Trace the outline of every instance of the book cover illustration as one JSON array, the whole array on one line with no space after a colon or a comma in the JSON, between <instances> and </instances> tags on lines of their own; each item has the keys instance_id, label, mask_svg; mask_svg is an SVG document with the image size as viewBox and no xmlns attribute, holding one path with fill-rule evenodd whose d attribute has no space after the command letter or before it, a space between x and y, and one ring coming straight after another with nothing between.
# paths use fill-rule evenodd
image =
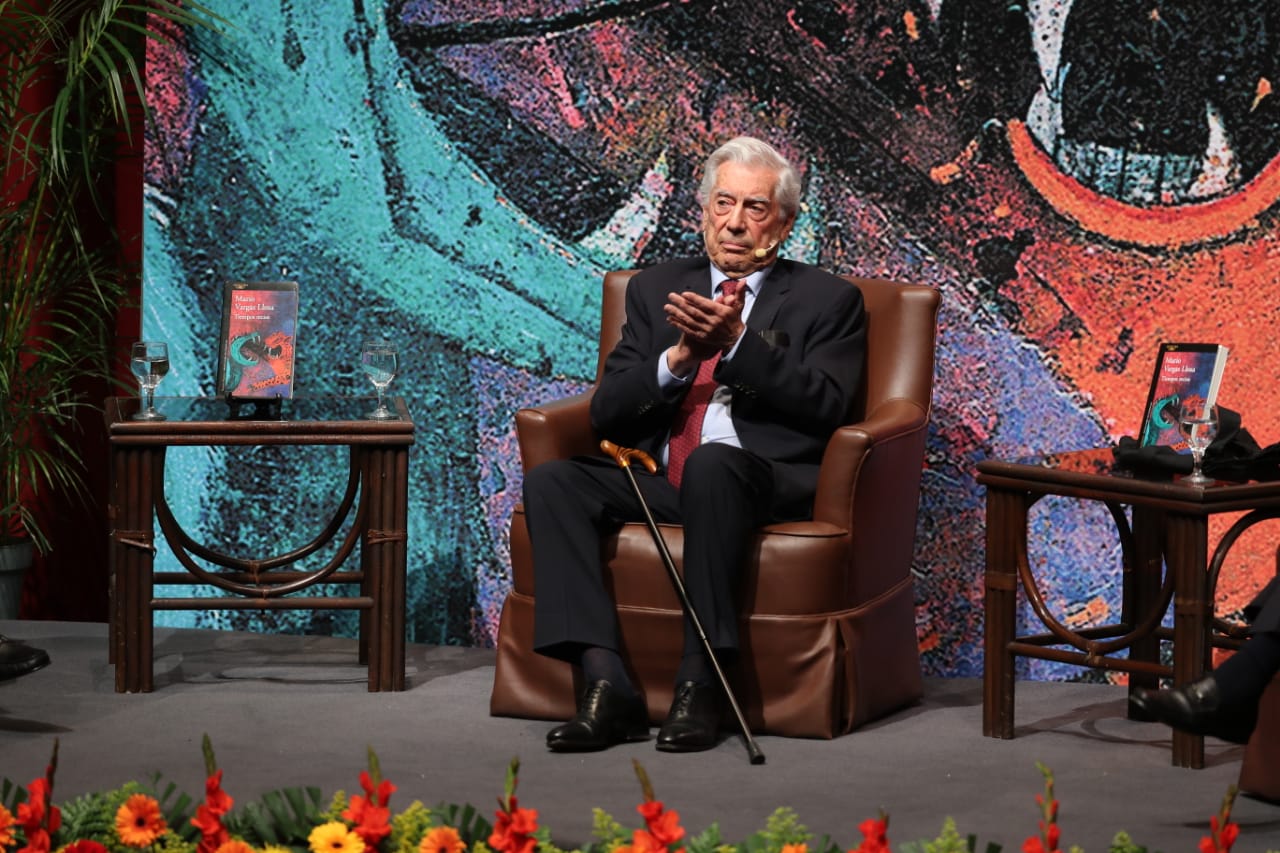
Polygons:
<instances>
[{"instance_id":1,"label":"book cover illustration","mask_svg":"<svg viewBox=\"0 0 1280 853\"><path fill-rule=\"evenodd\" d=\"M298 285L294 282L234 282L226 285L219 362L218 395L242 399L292 397L298 306Z\"/></svg>"},{"instance_id":2,"label":"book cover illustration","mask_svg":"<svg viewBox=\"0 0 1280 853\"><path fill-rule=\"evenodd\" d=\"M1228 352L1228 347L1215 344L1193 343L1165 343L1160 346L1154 375L1144 411L1140 441L1141 446L1163 445L1180 452L1190 452L1185 439L1179 430L1178 415L1180 406L1186 401L1199 399L1211 404L1215 404Z\"/></svg>"}]
</instances>

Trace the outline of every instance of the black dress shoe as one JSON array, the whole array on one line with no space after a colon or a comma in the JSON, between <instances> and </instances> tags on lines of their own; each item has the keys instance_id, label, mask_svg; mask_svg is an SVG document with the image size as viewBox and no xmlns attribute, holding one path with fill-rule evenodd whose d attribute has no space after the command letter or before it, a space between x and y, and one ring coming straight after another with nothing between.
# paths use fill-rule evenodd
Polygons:
<instances>
[{"instance_id":1,"label":"black dress shoe","mask_svg":"<svg viewBox=\"0 0 1280 853\"><path fill-rule=\"evenodd\" d=\"M677 685L671 708L659 731L656 748L665 752L686 752L701 751L713 748L717 744L720 715L720 691L716 685L703 685L690 681Z\"/></svg>"},{"instance_id":2,"label":"black dress shoe","mask_svg":"<svg viewBox=\"0 0 1280 853\"><path fill-rule=\"evenodd\" d=\"M1240 705L1226 705L1222 700L1219 686L1212 676L1206 677L1179 688L1160 690L1139 689L1130 698L1131 704L1156 720L1191 734L1213 736L1229 742L1241 744L1247 743L1256 724L1257 714L1257 702Z\"/></svg>"},{"instance_id":3,"label":"black dress shoe","mask_svg":"<svg viewBox=\"0 0 1280 853\"><path fill-rule=\"evenodd\" d=\"M597 751L625 741L645 740L648 736L649 724L646 704L639 695L626 696L604 680L598 680L589 684L579 701L576 714L567 722L552 729L545 740L552 751L563 752Z\"/></svg>"},{"instance_id":4,"label":"black dress shoe","mask_svg":"<svg viewBox=\"0 0 1280 853\"><path fill-rule=\"evenodd\" d=\"M20 641L11 639L0 635L0 681L12 680L45 667L50 663L50 658L45 651L28 645Z\"/></svg>"}]
</instances>

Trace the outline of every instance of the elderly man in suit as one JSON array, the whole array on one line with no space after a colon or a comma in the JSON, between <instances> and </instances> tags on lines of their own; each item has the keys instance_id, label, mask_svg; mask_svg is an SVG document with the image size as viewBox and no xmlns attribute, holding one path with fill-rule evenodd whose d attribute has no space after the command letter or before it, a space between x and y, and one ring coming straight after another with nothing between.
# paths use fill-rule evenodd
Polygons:
<instances>
[{"instance_id":1,"label":"elderly man in suit","mask_svg":"<svg viewBox=\"0 0 1280 853\"><path fill-rule=\"evenodd\" d=\"M823 450L832 432L846 421L864 374L866 323L860 291L835 275L778 256L778 249L792 231L799 205L800 181L794 166L766 142L741 136L719 147L707 160L698 194L706 256L660 264L634 275L626 294L626 323L591 402L591 420L598 436L645 452L665 466L656 473L636 472L640 489L656 520L684 525L684 574L687 593L720 663L731 662L738 644L735 592L753 530L767 523L809 517ZM585 686L572 719L548 732L547 744L554 751L587 751L648 737L648 712L620 654L616 614L600 568L601 535L643 515L624 472L608 458L586 457L545 463L527 474L523 493L536 572L535 646L539 652L582 666ZM657 749L673 752L705 750L716 745L721 699L713 662L686 619L674 701L657 737Z\"/></svg>"}]
</instances>

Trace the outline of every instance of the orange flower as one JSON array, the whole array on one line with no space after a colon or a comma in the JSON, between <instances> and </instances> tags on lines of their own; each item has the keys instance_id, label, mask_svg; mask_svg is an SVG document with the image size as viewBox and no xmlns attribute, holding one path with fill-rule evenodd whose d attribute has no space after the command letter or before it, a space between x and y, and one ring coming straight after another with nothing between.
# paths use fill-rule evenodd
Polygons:
<instances>
[{"instance_id":1,"label":"orange flower","mask_svg":"<svg viewBox=\"0 0 1280 853\"><path fill-rule=\"evenodd\" d=\"M430 829L424 836L419 845L419 853L463 853L467 846L454 827L444 826L438 826Z\"/></svg>"},{"instance_id":2,"label":"orange flower","mask_svg":"<svg viewBox=\"0 0 1280 853\"><path fill-rule=\"evenodd\" d=\"M797 844L784 844L780 853L808 853L806 843L799 843Z\"/></svg>"},{"instance_id":3,"label":"orange flower","mask_svg":"<svg viewBox=\"0 0 1280 853\"><path fill-rule=\"evenodd\" d=\"M144 794L133 794L121 806L116 813L115 824L118 835L125 845L133 847L146 847L157 841L167 828L166 824L156 800Z\"/></svg>"},{"instance_id":4,"label":"orange flower","mask_svg":"<svg viewBox=\"0 0 1280 853\"><path fill-rule=\"evenodd\" d=\"M13 830L15 824L15 820L11 812L2 804L0 804L0 849L13 844L16 840L16 836Z\"/></svg>"}]
</instances>

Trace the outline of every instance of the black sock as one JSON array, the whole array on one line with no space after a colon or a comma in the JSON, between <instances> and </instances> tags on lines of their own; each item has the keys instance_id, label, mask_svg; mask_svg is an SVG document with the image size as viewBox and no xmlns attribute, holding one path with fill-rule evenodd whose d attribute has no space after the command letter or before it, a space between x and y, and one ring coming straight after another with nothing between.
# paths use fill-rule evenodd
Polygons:
<instances>
[{"instance_id":1,"label":"black sock","mask_svg":"<svg viewBox=\"0 0 1280 853\"><path fill-rule=\"evenodd\" d=\"M636 695L636 691L627 673L624 662L618 652L612 649L594 646L582 650L581 663L585 679L588 683L600 680L608 681L616 690L627 695Z\"/></svg>"},{"instance_id":2,"label":"black sock","mask_svg":"<svg viewBox=\"0 0 1280 853\"><path fill-rule=\"evenodd\" d=\"M715 682L715 677L713 663L704 650L697 651L686 651L682 657L677 671L676 684L682 684L688 682L693 682L701 686L712 686Z\"/></svg>"},{"instance_id":3,"label":"black sock","mask_svg":"<svg viewBox=\"0 0 1280 853\"><path fill-rule=\"evenodd\" d=\"M1238 651L1214 670L1213 677L1218 686L1224 705L1256 703L1266 687L1280 669L1280 634L1267 632L1257 634L1244 643Z\"/></svg>"}]
</instances>

